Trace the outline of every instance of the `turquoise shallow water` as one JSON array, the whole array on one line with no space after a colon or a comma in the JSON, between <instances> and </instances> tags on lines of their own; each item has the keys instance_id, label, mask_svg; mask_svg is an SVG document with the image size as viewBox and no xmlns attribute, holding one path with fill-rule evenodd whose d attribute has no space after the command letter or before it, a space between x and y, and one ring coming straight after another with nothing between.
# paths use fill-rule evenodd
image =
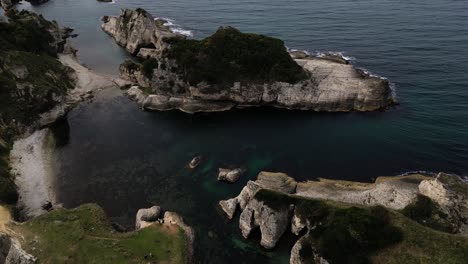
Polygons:
<instances>
[{"instance_id":1,"label":"turquoise shallow water","mask_svg":"<svg viewBox=\"0 0 468 264\"><path fill-rule=\"evenodd\" d=\"M92 68L105 73L116 73L118 65L127 55L98 27L101 15L116 15L122 7L145 8L156 17L172 18L182 28L191 31L195 38L205 37L221 25L233 25L244 31L262 33L283 39L288 47L316 51L337 51L354 58L355 65L387 78L394 84L401 105L386 112L335 114L253 109L246 111L191 116L179 113L150 113L141 111L118 91L106 91L92 103L80 106L69 115L68 122L56 127L63 142L57 149L59 157L57 187L59 198L68 208L86 202L98 202L115 220L130 226L137 208L159 203L166 209L180 212L197 231L197 263L253 263L286 263L291 244L288 237L282 240L278 250L268 252L258 248L256 236L247 241L240 238L235 221L229 223L216 208L217 201L237 194L248 179L253 178L261 170L284 171L299 179L322 177L368 181L379 175L394 175L414 170L443 171L468 176L468 2L461 0L412 0L408 1L382 0L340 0L336 1L298 0L266 0L248 1L206 0L118 1L114 4L99 3L94 0L52 0L46 4L35 8L23 5L76 30L80 36L74 40L81 60ZM238 184L229 185L216 182L216 171L219 166L245 166L247 173ZM192 173L185 168L187 162L196 154L205 155L205 162Z\"/></svg>"}]
</instances>

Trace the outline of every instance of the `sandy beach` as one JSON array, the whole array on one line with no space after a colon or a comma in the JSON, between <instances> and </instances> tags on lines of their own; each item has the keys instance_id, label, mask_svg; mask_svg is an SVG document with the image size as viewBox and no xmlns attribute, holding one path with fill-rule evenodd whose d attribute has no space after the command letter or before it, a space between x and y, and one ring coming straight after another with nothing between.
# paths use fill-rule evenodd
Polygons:
<instances>
[{"instance_id":1,"label":"sandy beach","mask_svg":"<svg viewBox=\"0 0 468 264\"><path fill-rule=\"evenodd\" d=\"M53 155L53 138L48 128L39 130L24 138L15 141L10 157L13 175L15 175L15 182L18 186L19 198L18 205L26 218L31 218L42 214L47 211L42 206L50 201L54 205L56 202L53 187L53 171L52 167Z\"/></svg>"}]
</instances>

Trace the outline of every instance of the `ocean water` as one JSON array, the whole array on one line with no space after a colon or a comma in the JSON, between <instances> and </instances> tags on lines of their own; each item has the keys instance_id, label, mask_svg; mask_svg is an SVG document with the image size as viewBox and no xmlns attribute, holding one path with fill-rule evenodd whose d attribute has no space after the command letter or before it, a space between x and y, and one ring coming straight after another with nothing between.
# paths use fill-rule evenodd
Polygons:
<instances>
[{"instance_id":1,"label":"ocean water","mask_svg":"<svg viewBox=\"0 0 468 264\"><path fill-rule=\"evenodd\" d=\"M247 240L240 237L237 219L229 221L218 211L217 201L237 195L246 182L262 170L283 171L300 180L322 177L351 180L370 181L381 175L396 175L414 170L443 171L468 176L468 2L464 0L343 0L329 1L307 0L169 0L118 0L111 4L88 0L52 0L36 8L23 3L23 8L31 9L66 26L74 27L80 36L73 40L82 62L99 72L116 73L119 65L128 55L100 30L100 16L117 15L120 8L144 8L156 17L170 18L177 29L189 31L195 39L205 37L222 25L232 25L244 31L265 34L283 39L288 47L313 52L335 51L353 58L353 64L390 80L395 87L400 105L385 112L361 113L319 113L258 109L212 114L189 115L176 112L142 112L118 90L105 90L91 103L81 105L70 113L68 120L54 128L60 143L57 147L58 162L57 191L59 200L68 208L87 202L97 202L115 221L131 227L137 208L160 204L166 210L178 211L197 232L196 262L204 263L287 263L293 237L285 237L274 251L265 251L258 246L258 233ZM236 185L216 182L217 169L224 166L241 166L247 169L246 174ZM201 154L205 159L197 170L191 171L185 167L192 157Z\"/></svg>"}]
</instances>

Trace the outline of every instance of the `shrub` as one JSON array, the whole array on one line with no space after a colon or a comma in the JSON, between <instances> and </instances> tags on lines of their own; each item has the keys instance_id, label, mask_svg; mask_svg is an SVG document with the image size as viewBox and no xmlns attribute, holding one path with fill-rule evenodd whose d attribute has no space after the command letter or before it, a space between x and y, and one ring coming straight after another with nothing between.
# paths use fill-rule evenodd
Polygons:
<instances>
[{"instance_id":1,"label":"shrub","mask_svg":"<svg viewBox=\"0 0 468 264\"><path fill-rule=\"evenodd\" d=\"M179 67L179 72L190 84L194 85L204 80L210 84L229 85L237 81L259 82L258 83L279 81L284 82L295 83L307 77L307 75L304 71L289 55L282 41L278 39L256 34L241 33L239 30L231 27L220 27L213 35L202 40L187 39L179 37L174 37L165 39L171 46L164 55L171 59L175 59Z\"/></svg>"}]
</instances>

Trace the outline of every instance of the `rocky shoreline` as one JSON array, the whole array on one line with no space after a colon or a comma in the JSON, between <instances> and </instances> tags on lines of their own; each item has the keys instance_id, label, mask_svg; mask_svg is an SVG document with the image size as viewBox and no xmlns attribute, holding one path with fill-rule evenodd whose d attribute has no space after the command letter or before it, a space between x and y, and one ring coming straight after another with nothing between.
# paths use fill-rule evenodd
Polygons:
<instances>
[{"instance_id":1,"label":"rocky shoreline","mask_svg":"<svg viewBox=\"0 0 468 264\"><path fill-rule=\"evenodd\" d=\"M220 206L230 220L240 208L239 227L244 238L248 238L255 229L260 229L261 237L260 245L268 249L274 248L278 241L289 228L293 234L302 236L296 243L292 249L290 263L308 263L300 254L306 246L308 252L312 252L309 257L313 258L316 263L328 263L327 257L335 258L337 256L325 256L312 244L319 243L320 238L313 239L310 234L318 230L324 219L320 220L320 215L329 210L346 207L363 206L370 209L373 215L375 208L386 208L391 215L395 211L401 212L406 216L432 228L463 236L468 236L468 184L456 176L439 173L435 178L416 174L406 176L380 177L373 183L363 183L321 179L317 181L297 182L286 174L280 173L261 172L255 181L249 181L237 197L219 202ZM430 215L424 215L424 219L419 214L427 214L427 210L431 210ZM421 200L426 203L421 206Z\"/></svg>"},{"instance_id":2,"label":"rocky shoreline","mask_svg":"<svg viewBox=\"0 0 468 264\"><path fill-rule=\"evenodd\" d=\"M16 198L0 199L2 204L7 203L6 207L0 206L1 211L5 209L8 215L0 211L0 262L13 263L36 263L38 259L45 261L54 255L60 255L61 252L51 251L47 248L53 244L81 243L72 241L76 226L64 231L56 230L64 237L51 237L43 230L60 228L56 223L63 222L62 216L71 214L80 221L89 221L88 228L108 230L102 234L112 240L124 240L128 237L137 237L142 241L146 240L144 233L153 233L154 237L164 239L173 244L175 252L169 254L168 259L177 255L178 262L189 262L193 252L192 245L194 237L193 232L176 213L166 212L164 219L166 226L153 227L149 230L130 232L121 237L115 237L113 229L100 208L94 205L84 206L74 209L63 209L56 201L54 190L53 163L54 157L52 151L54 143L49 132L49 126L62 119L79 103L92 99L98 90L120 87L125 81L117 77L100 75L80 64L76 56L76 50L71 47L67 41L73 30L69 28L61 28L55 21L51 22L34 13L26 11L17 11L13 9L8 11L9 21L0 22L2 29L13 34L0 37L6 45L0 48L0 84L6 88L11 101L1 106L0 119L1 188L14 188ZM27 222L19 223L11 218L8 208L12 208L16 206L19 220ZM25 43L11 43L15 33L24 35ZM169 253L165 252L149 256L135 256L136 259L161 257ZM28 38L35 38L38 48L31 47ZM18 107L22 103L33 106L31 109ZM15 181L5 186L4 178ZM138 252L136 248L126 247L129 251ZM110 256L100 254L97 258L105 258ZM73 221L67 224L72 226L77 224ZM33 104L26 100L37 100ZM178 229L183 230L184 234L179 234ZM43 94L41 89L50 91ZM59 216L59 220L49 220ZM58 242L54 239L65 239ZM187 247L179 248L187 243ZM45 250L50 253L44 255Z\"/></svg>"},{"instance_id":3,"label":"rocky shoreline","mask_svg":"<svg viewBox=\"0 0 468 264\"><path fill-rule=\"evenodd\" d=\"M213 35L203 40L186 40L184 36L171 32L169 28L142 9L133 10L124 9L118 17L105 16L101 28L130 53L142 58L142 64L128 61L121 65L120 72L122 78L134 83L128 92L129 97L137 102L142 109L162 111L177 109L186 113L225 111L230 109L263 106L291 109L328 112L373 111L384 109L396 103L387 80L372 76L355 68L342 58L334 55L315 57L299 52L288 53L282 41L255 34L258 40L267 38L275 48L275 53L284 65L267 64L273 59L269 55L259 58L251 57L259 64L254 68L259 69L267 68L272 71L277 67L284 67L283 71L271 75L264 81L255 81L266 77L260 73L252 72L238 76L250 76L234 78L228 82L221 78L210 75L214 66L198 62L197 68L207 68L205 72L198 72L198 79L190 75L190 71L197 72L192 64L182 65L185 61L178 54L195 54L188 60L198 60L207 56L203 51L192 51L193 47L208 45L217 41L221 43L243 38L247 38L253 47L257 40L250 40L254 34L246 34L229 27L221 28ZM213 64L232 70L220 61ZM243 71L242 67L248 67L240 64L235 66L239 71ZM225 44L220 44L220 53L229 53L222 50ZM235 64L231 59L220 57L218 61L229 60ZM280 76L288 72L296 72L291 75ZM204 75L215 80L203 79ZM274 45L282 45L281 49ZM278 77L279 81L274 80Z\"/></svg>"}]
</instances>

